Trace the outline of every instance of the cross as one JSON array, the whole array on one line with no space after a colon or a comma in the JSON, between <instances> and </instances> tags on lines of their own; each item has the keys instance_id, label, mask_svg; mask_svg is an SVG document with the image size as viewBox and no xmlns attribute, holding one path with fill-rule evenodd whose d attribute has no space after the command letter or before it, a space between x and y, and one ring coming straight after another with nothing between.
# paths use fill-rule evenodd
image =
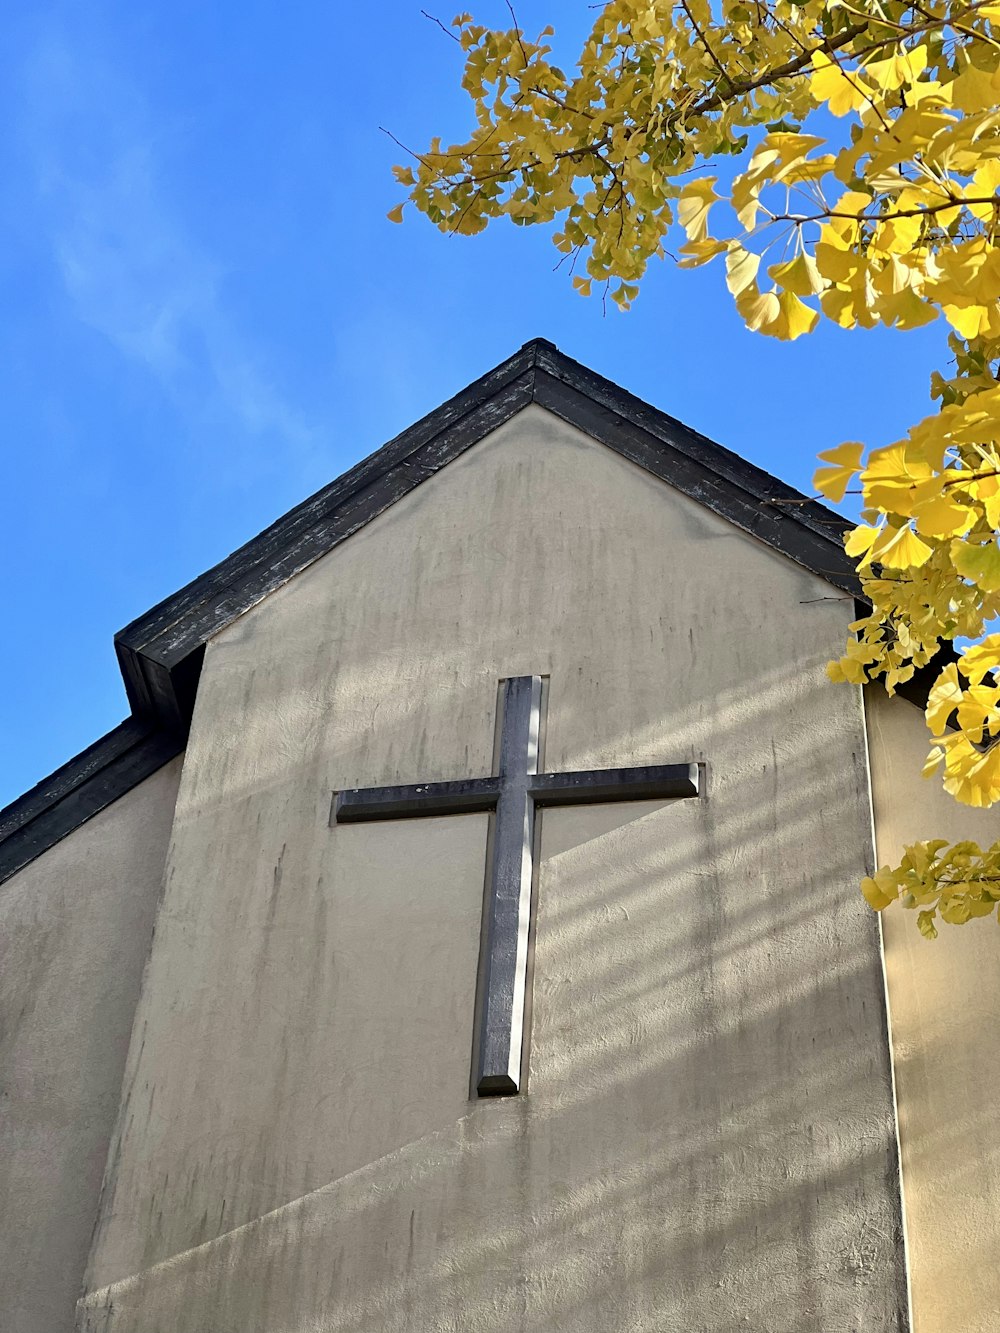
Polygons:
<instances>
[{"instance_id":1,"label":"cross","mask_svg":"<svg viewBox=\"0 0 1000 1333\"><path fill-rule=\"evenodd\" d=\"M473 779L347 790L335 794L331 824L488 811L494 819L486 909L486 932L476 1085L479 1096L513 1095L520 1090L524 1014L536 807L690 797L700 794L700 768L696 763L550 773L538 773L542 677L521 676L506 679L497 727L499 761L497 774Z\"/></svg>"}]
</instances>

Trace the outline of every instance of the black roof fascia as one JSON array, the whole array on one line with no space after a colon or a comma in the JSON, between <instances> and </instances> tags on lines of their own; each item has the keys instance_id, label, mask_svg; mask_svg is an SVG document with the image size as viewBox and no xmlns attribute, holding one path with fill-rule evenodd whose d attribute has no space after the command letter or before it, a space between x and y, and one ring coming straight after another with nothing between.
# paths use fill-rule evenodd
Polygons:
<instances>
[{"instance_id":1,"label":"black roof fascia","mask_svg":"<svg viewBox=\"0 0 1000 1333\"><path fill-rule=\"evenodd\" d=\"M184 734L189 726L200 661L207 640L307 566L313 563L530 403L536 402L851 595L860 593L857 577L839 539L848 521L562 354L550 342L537 339L300 505L212 569L132 623L116 636L116 649L134 714Z\"/></svg>"},{"instance_id":2,"label":"black roof fascia","mask_svg":"<svg viewBox=\"0 0 1000 1333\"><path fill-rule=\"evenodd\" d=\"M184 739L176 732L166 732L131 717L0 811L0 884L67 835L158 770L184 749Z\"/></svg>"},{"instance_id":3,"label":"black roof fascia","mask_svg":"<svg viewBox=\"0 0 1000 1333\"><path fill-rule=\"evenodd\" d=\"M845 555L841 539L843 532L853 526L848 520L713 441L567 357L549 344L539 345L534 400L703 505L851 595L860 595L860 585L853 562Z\"/></svg>"},{"instance_id":4,"label":"black roof fascia","mask_svg":"<svg viewBox=\"0 0 1000 1333\"><path fill-rule=\"evenodd\" d=\"M568 357L546 340L536 339L281 518L226 559L128 625L114 640L133 716L0 812L0 883L182 751L185 746L206 642L214 635L534 401L850 595L861 596L857 575L840 542L849 521ZM926 698L926 687L914 681L899 691L917 703Z\"/></svg>"}]
</instances>

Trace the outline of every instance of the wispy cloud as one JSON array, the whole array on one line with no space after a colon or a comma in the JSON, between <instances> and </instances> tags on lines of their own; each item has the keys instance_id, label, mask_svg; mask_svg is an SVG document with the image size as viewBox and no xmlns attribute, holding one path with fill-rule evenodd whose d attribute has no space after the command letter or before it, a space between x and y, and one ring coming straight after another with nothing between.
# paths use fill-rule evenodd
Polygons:
<instances>
[{"instance_id":1,"label":"wispy cloud","mask_svg":"<svg viewBox=\"0 0 1000 1333\"><path fill-rule=\"evenodd\" d=\"M226 274L224 264L200 245L171 199L153 126L153 115L139 88L101 52L60 32L47 31L24 66L22 131L35 176L54 260L77 316L105 336L129 362L141 365L160 383L183 414L231 425L245 435L277 439L304 463L313 453L315 430L283 395L265 369L261 352L227 310L222 290Z\"/></svg>"}]
</instances>

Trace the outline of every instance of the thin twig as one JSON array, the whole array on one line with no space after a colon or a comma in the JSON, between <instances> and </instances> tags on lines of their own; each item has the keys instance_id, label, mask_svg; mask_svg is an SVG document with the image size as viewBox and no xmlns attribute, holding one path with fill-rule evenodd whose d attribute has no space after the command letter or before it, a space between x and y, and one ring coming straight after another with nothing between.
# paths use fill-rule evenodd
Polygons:
<instances>
[{"instance_id":1,"label":"thin twig","mask_svg":"<svg viewBox=\"0 0 1000 1333\"><path fill-rule=\"evenodd\" d=\"M572 106L552 91L535 86L532 86L528 91L547 98L554 102L565 110L574 114L582 115L590 119L595 119L592 113L584 109Z\"/></svg>"},{"instance_id":2,"label":"thin twig","mask_svg":"<svg viewBox=\"0 0 1000 1333\"><path fill-rule=\"evenodd\" d=\"M434 170L430 161L413 150L399 140L393 133L383 126L378 126L380 132L384 133L403 151L425 166L430 170Z\"/></svg>"},{"instance_id":3,"label":"thin twig","mask_svg":"<svg viewBox=\"0 0 1000 1333\"><path fill-rule=\"evenodd\" d=\"M461 45L460 39L453 31L438 18L421 9L420 11L421 15L441 28L442 31L458 44Z\"/></svg>"},{"instance_id":4,"label":"thin twig","mask_svg":"<svg viewBox=\"0 0 1000 1333\"><path fill-rule=\"evenodd\" d=\"M506 4L514 24L514 30L518 45L521 52L524 63L524 68L526 71L530 63L522 41L522 34L511 0L506 0Z\"/></svg>"}]
</instances>

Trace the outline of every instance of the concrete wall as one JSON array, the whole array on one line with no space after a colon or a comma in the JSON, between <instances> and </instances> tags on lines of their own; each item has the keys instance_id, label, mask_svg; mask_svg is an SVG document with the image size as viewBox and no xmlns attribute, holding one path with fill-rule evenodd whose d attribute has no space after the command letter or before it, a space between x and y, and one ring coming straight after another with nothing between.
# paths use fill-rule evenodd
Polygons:
<instances>
[{"instance_id":1,"label":"concrete wall","mask_svg":"<svg viewBox=\"0 0 1000 1333\"><path fill-rule=\"evenodd\" d=\"M181 763L180 758L158 772L0 886L0 1325L6 1333L67 1333L71 1330L95 1219L106 1154L119 1103L122 1075L158 898Z\"/></svg>"},{"instance_id":2,"label":"concrete wall","mask_svg":"<svg viewBox=\"0 0 1000 1333\"><path fill-rule=\"evenodd\" d=\"M905 1308L891 1091L877 925L856 890L869 857L871 823L860 694L824 686L824 663L840 648L852 610L821 582L538 408L531 407L221 634L207 651L168 860L166 888L137 1022L80 1327L94 1333L389 1331L684 1331L898 1330ZM329 828L332 788L467 776L490 771L498 677L534 672L551 675L546 760L551 769L702 759L711 767L708 800L545 812L543 816L528 1095L514 1100L470 1101L469 1069L486 835L484 816Z\"/></svg>"},{"instance_id":3,"label":"concrete wall","mask_svg":"<svg viewBox=\"0 0 1000 1333\"><path fill-rule=\"evenodd\" d=\"M916 930L915 914L893 907L884 914L885 953L893 1036L915 1333L994 1333L1000 1325L1000 1271L995 1260L1000 1244L1000 1145L997 1138L997 1109L1000 1104L1000 931L995 918L980 919L958 929L942 924L938 940L928 943ZM1000 819L996 811L977 811L959 805L944 793L938 779L924 780L919 774L928 748L928 733L920 711L875 689L867 698L877 846L880 863L897 863L905 844L925 838L975 839L986 846L1000 838Z\"/></svg>"}]
</instances>

